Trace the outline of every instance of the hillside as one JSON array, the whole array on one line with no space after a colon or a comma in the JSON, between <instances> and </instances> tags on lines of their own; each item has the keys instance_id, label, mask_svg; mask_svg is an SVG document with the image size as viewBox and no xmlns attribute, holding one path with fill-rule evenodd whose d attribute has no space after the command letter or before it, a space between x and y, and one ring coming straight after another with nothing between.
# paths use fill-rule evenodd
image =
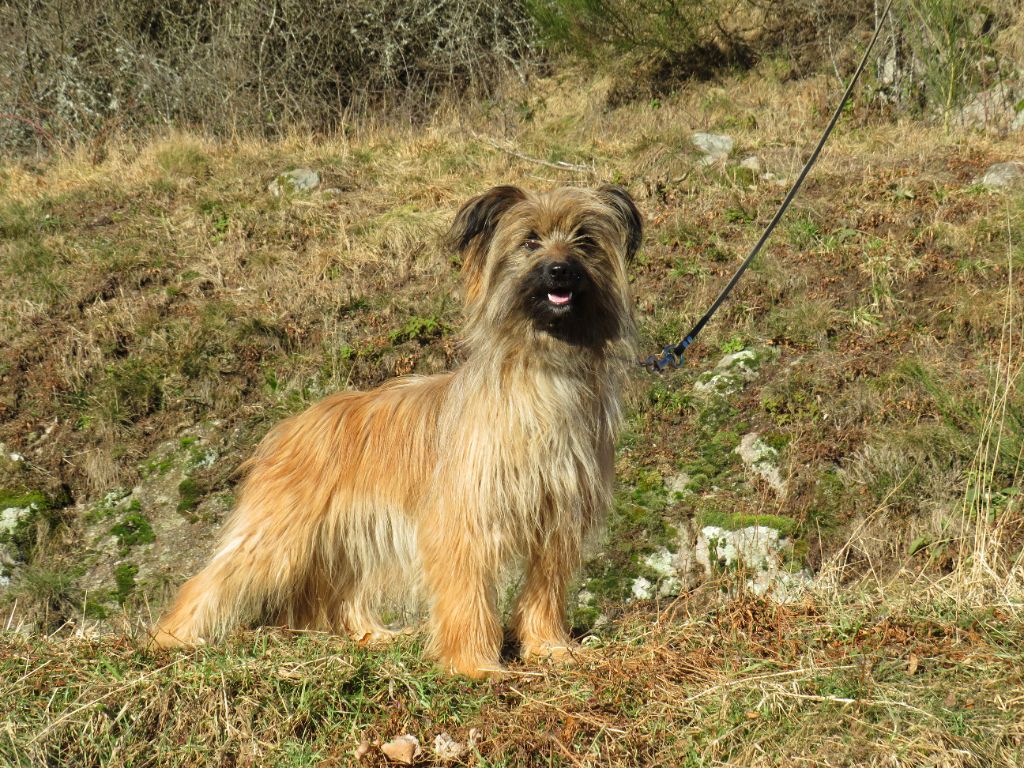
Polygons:
<instances>
[{"instance_id":1,"label":"hillside","mask_svg":"<svg viewBox=\"0 0 1024 768\"><path fill-rule=\"evenodd\" d=\"M5 159L0 170L0 506L4 512L0 691L12 708L0 754L14 764L345 765L365 737L368 765L383 760L373 744L409 731L427 747L442 730L463 743L480 734L463 764L638 765L1017 765L1024 759L1021 655L1023 395L1021 391L1024 185L993 189L979 182L991 164L1023 159L1019 136L962 131L893 116L867 99L856 100L776 236L679 370L656 376L638 368L629 383L627 424L618 449L616 506L573 595L573 619L584 646L579 666L566 671L513 664L509 678L480 684L442 678L422 656L418 633L381 652L331 637L244 633L226 647L151 657L135 644L173 589L202 562L231 503L240 463L272 424L337 389L370 387L398 374L442 371L459 364L459 268L441 238L461 202L496 183L545 187L616 182L630 190L646 219L647 235L632 276L644 356L679 338L705 309L759 234L813 144L840 88L834 76L794 79L768 58L751 72L684 88L674 95L621 103L611 81L568 70L539 81L522 97L440 115L422 127L359 124L328 139L297 132L275 141L219 140L174 131L151 141L113 140L39 161ZM316 170L319 186L274 196L267 184L294 167ZM725 551L752 528L773 544L765 553L734 558ZM693 133L725 134L735 142L726 155L706 160Z\"/></svg>"}]
</instances>

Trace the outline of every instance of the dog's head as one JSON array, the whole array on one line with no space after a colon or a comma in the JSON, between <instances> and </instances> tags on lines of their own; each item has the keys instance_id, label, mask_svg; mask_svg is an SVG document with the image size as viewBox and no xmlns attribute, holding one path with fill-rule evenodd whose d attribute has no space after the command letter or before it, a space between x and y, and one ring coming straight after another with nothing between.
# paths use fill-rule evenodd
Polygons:
<instances>
[{"instance_id":1,"label":"dog's head","mask_svg":"<svg viewBox=\"0 0 1024 768\"><path fill-rule=\"evenodd\" d=\"M595 190L568 188L533 194L512 186L498 186L467 202L457 215L449 236L453 247L461 254L466 291L466 304L470 335L501 333L520 340L550 339L595 351L632 334L632 311L626 269L641 243L642 219L628 193L618 186L605 186Z\"/></svg>"}]
</instances>

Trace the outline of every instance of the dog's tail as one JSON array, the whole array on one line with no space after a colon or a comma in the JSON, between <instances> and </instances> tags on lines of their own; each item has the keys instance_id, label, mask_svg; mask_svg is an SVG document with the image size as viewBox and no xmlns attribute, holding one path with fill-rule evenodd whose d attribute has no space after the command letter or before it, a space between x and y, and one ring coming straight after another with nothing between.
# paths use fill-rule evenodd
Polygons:
<instances>
[{"instance_id":1,"label":"dog's tail","mask_svg":"<svg viewBox=\"0 0 1024 768\"><path fill-rule=\"evenodd\" d=\"M250 624L273 613L300 580L303 559L287 539L279 540L277 547L261 540L271 532L244 525L244 521L251 518L244 509L239 509L220 546L206 567L181 587L172 605L150 632L150 646L165 648L196 645L205 641L219 640L240 625Z\"/></svg>"}]
</instances>

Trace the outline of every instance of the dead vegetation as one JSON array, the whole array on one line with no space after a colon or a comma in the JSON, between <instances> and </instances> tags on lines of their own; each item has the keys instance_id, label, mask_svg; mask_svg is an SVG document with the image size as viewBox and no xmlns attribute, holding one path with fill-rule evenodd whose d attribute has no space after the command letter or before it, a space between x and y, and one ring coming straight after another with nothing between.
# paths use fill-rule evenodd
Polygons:
<instances>
[{"instance_id":1,"label":"dead vegetation","mask_svg":"<svg viewBox=\"0 0 1024 768\"><path fill-rule=\"evenodd\" d=\"M646 611L623 618L614 632L586 637L574 668L514 667L504 679L480 684L444 677L422 658L418 642L406 638L386 651L359 648L338 639L316 635L291 638L265 633L242 635L223 648L152 657L138 651L130 641L5 637L0 650L3 690L10 707L0 754L12 765L63 764L170 765L349 765L361 743L368 745L360 765L385 765L379 746L400 734L413 734L424 747L421 764L441 764L430 746L441 732L464 744L477 732L474 748L455 765L712 765L767 766L807 762L823 766L1016 766L1024 749L1020 657L1023 649L1019 618L999 609L947 612L955 603L919 599L887 590L883 609L869 592L784 607L745 596L722 604L711 591L698 592L651 615Z\"/></svg>"}]
</instances>

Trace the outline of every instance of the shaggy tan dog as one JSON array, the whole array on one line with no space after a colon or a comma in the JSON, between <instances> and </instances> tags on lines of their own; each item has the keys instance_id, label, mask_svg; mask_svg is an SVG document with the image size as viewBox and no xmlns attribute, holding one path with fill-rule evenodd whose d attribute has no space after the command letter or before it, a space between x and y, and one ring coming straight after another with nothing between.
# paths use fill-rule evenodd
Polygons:
<instances>
[{"instance_id":1,"label":"shaggy tan dog","mask_svg":"<svg viewBox=\"0 0 1024 768\"><path fill-rule=\"evenodd\" d=\"M449 238L462 257L466 294L466 364L447 374L396 379L372 391L337 393L272 429L249 460L239 502L208 565L184 585L151 634L154 645L168 647L217 639L238 625L261 622L375 638L389 633L377 618L376 607L400 585L414 583L430 603L431 650L447 669L475 677L499 670L503 633L497 601L498 576L510 566L525 565L525 580L510 626L524 655L564 656L570 643L565 616L568 583L579 561L583 536L600 521L610 502L621 381L630 357L633 324L626 269L641 240L641 218L629 196L620 188L562 189L538 194L503 185L469 201L458 213Z\"/></svg>"}]
</instances>

